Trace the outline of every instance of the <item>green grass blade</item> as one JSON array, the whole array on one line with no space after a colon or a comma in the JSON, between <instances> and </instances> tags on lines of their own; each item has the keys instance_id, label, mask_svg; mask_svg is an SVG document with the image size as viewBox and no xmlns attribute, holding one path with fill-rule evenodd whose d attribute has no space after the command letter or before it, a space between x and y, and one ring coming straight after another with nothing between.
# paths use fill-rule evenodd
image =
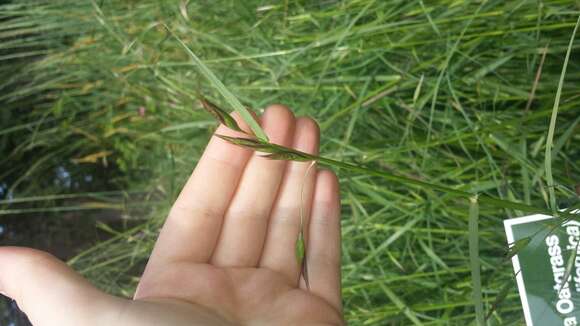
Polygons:
<instances>
[{"instance_id":1,"label":"green grass blade","mask_svg":"<svg viewBox=\"0 0 580 326\"><path fill-rule=\"evenodd\" d=\"M419 326L424 325L418 318L415 312L404 302L388 287L384 284L381 284L381 288L385 293L390 300L394 303L396 307L402 311L405 315L414 325Z\"/></svg>"},{"instance_id":2,"label":"green grass blade","mask_svg":"<svg viewBox=\"0 0 580 326\"><path fill-rule=\"evenodd\" d=\"M472 282L473 292L473 300L475 307L476 319L479 326L485 326L485 318L483 308L483 302L481 286L481 273L480 268L479 245L479 208L477 195L471 198L470 198L469 221L469 256Z\"/></svg>"},{"instance_id":3,"label":"green grass blade","mask_svg":"<svg viewBox=\"0 0 580 326\"><path fill-rule=\"evenodd\" d=\"M232 106L234 110L238 112L242 118L248 125L254 133L257 138L261 140L267 141L268 137L245 106L240 103L236 96L232 94L210 69L203 62L186 44L171 31L168 29L174 37L188 54L200 71L210 82L226 100L228 104Z\"/></svg>"},{"instance_id":4,"label":"green grass blade","mask_svg":"<svg viewBox=\"0 0 580 326\"><path fill-rule=\"evenodd\" d=\"M461 187L450 187L402 176L386 171L332 159L326 157L318 156L298 151L294 149L258 140L217 135L219 137L233 144L250 148L268 153L265 157L273 159L281 159L303 161L316 161L320 164L325 166L343 169L363 175L380 177L384 179L411 186L438 191L449 195L466 198L471 198L475 193L458 189ZM530 213L537 213L552 214L551 210L522 203L494 197L489 195L482 194L477 197L479 203L495 207L518 210ZM567 212L558 212L556 216L560 216L572 218L573 215Z\"/></svg>"},{"instance_id":5,"label":"green grass blade","mask_svg":"<svg viewBox=\"0 0 580 326\"><path fill-rule=\"evenodd\" d=\"M556 203L555 186L552 171L552 151L554 135L556 127L556 123L564 81L571 52L578 27L580 24L580 15L578 18L569 42L559 81L551 116L547 139L546 138L545 160L546 178L548 185L549 197L551 209L555 212L558 208Z\"/></svg>"}]
</instances>

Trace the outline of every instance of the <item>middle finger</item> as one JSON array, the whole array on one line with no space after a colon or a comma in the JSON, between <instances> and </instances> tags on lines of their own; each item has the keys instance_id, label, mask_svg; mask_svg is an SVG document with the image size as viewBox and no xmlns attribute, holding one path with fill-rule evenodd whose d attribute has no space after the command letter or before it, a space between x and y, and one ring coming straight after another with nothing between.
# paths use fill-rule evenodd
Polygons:
<instances>
[{"instance_id":1,"label":"middle finger","mask_svg":"<svg viewBox=\"0 0 580 326\"><path fill-rule=\"evenodd\" d=\"M277 195L278 189L284 173L286 162L282 160L273 160L261 157L261 153L256 152L249 161L243 174L235 194L225 215L221 233L211 261L214 265L232 267L247 267L256 266L260 257L269 219L270 212ZM271 142L284 146L291 146L294 130L294 116L288 108L279 105L275 105L268 108L262 117L262 125Z\"/></svg>"}]
</instances>

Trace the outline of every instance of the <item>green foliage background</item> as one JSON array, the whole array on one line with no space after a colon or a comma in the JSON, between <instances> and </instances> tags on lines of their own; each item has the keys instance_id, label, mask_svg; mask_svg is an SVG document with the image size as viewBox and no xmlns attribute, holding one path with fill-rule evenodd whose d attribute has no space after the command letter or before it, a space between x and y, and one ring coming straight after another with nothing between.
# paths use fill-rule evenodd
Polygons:
<instances>
[{"instance_id":1,"label":"green foliage background","mask_svg":"<svg viewBox=\"0 0 580 326\"><path fill-rule=\"evenodd\" d=\"M80 218L88 211L103 209L119 211L131 227L119 230L99 225L113 237L70 260L71 265L109 292L130 297L168 207L193 167L216 124L195 99L196 90L231 110L194 64L165 26L186 43L242 102L258 110L274 102L286 104L299 115L310 115L319 122L322 132L321 154L330 158L360 164L427 182L545 208L550 206L544 156L548 128L566 50L580 11L580 4L574 0L467 1L457 0L329 1L194 1L22 0L0 6L0 186L18 199L0 201L0 216L39 213L56 218L65 211L77 212ZM469 201L443 193L396 183L371 176L338 170L342 186L343 208L343 293L347 320L353 325L466 324L475 320L469 252ZM479 256L484 307L490 325L521 324L520 304L506 250L502 219L523 215L520 211L485 205L479 209ZM577 204L580 179L580 95L579 42L574 43L557 116L552 159L554 186L559 204ZM69 182L54 180L64 168ZM70 202L77 195L91 200Z\"/></svg>"}]
</instances>

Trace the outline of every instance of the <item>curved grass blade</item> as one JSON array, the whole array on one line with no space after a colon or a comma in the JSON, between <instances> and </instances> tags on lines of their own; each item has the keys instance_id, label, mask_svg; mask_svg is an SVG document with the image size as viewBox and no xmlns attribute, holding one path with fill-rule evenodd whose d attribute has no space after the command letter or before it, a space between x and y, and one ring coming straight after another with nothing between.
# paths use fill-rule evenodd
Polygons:
<instances>
[{"instance_id":1,"label":"curved grass blade","mask_svg":"<svg viewBox=\"0 0 580 326\"><path fill-rule=\"evenodd\" d=\"M304 222L305 224L305 202L304 193L305 183L308 176L311 172L315 166L315 162L313 160L306 171L301 187L300 210L300 231L296 246L296 251L298 262L301 266L301 275L305 282L307 289L310 289L310 283L308 271L307 246Z\"/></svg>"}]
</instances>

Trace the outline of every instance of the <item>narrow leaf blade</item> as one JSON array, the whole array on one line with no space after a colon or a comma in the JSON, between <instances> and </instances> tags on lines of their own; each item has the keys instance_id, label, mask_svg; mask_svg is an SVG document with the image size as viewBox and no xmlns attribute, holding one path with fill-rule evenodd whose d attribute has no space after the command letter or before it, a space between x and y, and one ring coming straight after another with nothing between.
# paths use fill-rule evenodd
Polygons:
<instances>
[{"instance_id":1,"label":"narrow leaf blade","mask_svg":"<svg viewBox=\"0 0 580 326\"><path fill-rule=\"evenodd\" d=\"M485 326L485 318L483 308L483 303L481 287L481 280L479 254L479 232L478 228L479 210L478 200L477 196L470 197L469 221L468 225L469 233L469 256L471 273L473 290L473 299L475 307L476 320L478 326Z\"/></svg>"}]
</instances>

